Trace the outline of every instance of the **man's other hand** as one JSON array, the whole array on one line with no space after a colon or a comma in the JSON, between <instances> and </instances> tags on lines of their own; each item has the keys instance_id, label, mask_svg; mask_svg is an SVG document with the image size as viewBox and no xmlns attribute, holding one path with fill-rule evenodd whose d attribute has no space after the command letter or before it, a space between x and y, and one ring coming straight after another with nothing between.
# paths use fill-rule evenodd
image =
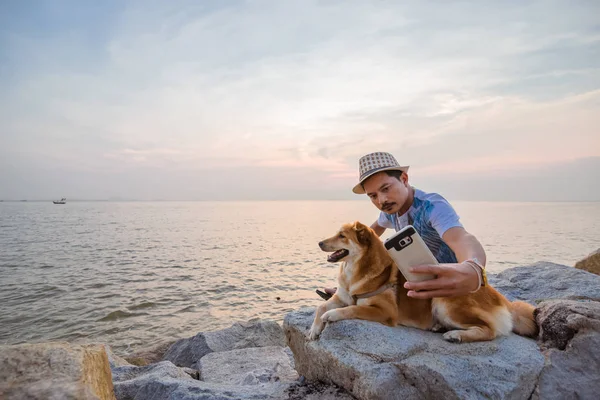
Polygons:
<instances>
[{"instance_id":1,"label":"man's other hand","mask_svg":"<svg viewBox=\"0 0 600 400\"><path fill-rule=\"evenodd\" d=\"M432 274L438 277L435 279L418 282L407 282L403 285L408 290L408 296L413 298L426 299L437 297L445 297L466 295L477 289L480 282L478 272L468 264L462 263L456 264L423 265L410 268L410 272L417 274Z\"/></svg>"}]
</instances>

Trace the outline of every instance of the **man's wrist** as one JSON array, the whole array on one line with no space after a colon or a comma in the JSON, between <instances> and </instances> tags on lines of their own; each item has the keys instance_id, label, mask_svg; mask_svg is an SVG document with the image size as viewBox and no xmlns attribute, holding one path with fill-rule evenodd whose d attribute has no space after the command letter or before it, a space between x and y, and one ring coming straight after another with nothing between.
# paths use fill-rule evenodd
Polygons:
<instances>
[{"instance_id":1,"label":"man's wrist","mask_svg":"<svg viewBox=\"0 0 600 400\"><path fill-rule=\"evenodd\" d=\"M481 264L477 258L472 258L464 261L464 263L466 263L471 266L478 271L479 276L480 280L480 286L484 286L488 285L486 271L485 272L485 267Z\"/></svg>"},{"instance_id":2,"label":"man's wrist","mask_svg":"<svg viewBox=\"0 0 600 400\"><path fill-rule=\"evenodd\" d=\"M479 268L483 270L485 269L485 265L476 257L473 257L471 258L466 261L470 261L475 263Z\"/></svg>"},{"instance_id":3,"label":"man's wrist","mask_svg":"<svg viewBox=\"0 0 600 400\"><path fill-rule=\"evenodd\" d=\"M470 293L474 293L478 291L482 286L482 275L480 269L473 263L467 261L463 261L461 264L470 267L475 273L477 277L477 280L475 289L470 291Z\"/></svg>"}]
</instances>

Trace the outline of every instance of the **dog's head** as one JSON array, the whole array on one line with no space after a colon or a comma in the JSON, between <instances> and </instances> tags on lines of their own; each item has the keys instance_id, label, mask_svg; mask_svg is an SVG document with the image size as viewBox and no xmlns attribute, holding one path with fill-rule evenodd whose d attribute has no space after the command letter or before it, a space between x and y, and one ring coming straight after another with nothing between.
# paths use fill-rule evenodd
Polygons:
<instances>
[{"instance_id":1,"label":"dog's head","mask_svg":"<svg viewBox=\"0 0 600 400\"><path fill-rule=\"evenodd\" d=\"M354 258L363 254L370 244L375 233L368 227L357 221L357 222L343 225L336 235L319 242L319 247L324 251L333 253L328 256L328 262L336 262L341 261L348 257Z\"/></svg>"}]
</instances>

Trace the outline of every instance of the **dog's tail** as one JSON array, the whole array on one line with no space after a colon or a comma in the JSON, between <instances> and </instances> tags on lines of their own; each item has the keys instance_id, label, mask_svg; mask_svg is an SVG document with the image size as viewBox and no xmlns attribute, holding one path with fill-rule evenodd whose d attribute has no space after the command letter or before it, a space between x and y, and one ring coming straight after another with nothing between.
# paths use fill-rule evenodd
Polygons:
<instances>
[{"instance_id":1,"label":"dog's tail","mask_svg":"<svg viewBox=\"0 0 600 400\"><path fill-rule=\"evenodd\" d=\"M519 301L510 302L509 308L512 316L513 324L513 332L523 336L535 337L538 333L538 327L534 315L535 307L525 302Z\"/></svg>"}]
</instances>

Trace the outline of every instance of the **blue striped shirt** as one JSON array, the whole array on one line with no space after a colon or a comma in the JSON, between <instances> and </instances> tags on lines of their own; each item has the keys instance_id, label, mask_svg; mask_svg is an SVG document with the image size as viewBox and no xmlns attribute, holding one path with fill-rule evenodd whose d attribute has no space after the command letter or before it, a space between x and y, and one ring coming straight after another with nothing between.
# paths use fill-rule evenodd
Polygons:
<instances>
[{"instance_id":1,"label":"blue striped shirt","mask_svg":"<svg viewBox=\"0 0 600 400\"><path fill-rule=\"evenodd\" d=\"M381 212L377 222L380 226L398 231L408 225L412 225L425 242L439 263L456 263L457 259L455 254L450 248L442 239L443 234L449 229L453 227L462 227L457 214L447 200L437 193L426 193L418 189L415 189L413 204L406 213L400 216L396 214L389 214Z\"/></svg>"}]
</instances>

